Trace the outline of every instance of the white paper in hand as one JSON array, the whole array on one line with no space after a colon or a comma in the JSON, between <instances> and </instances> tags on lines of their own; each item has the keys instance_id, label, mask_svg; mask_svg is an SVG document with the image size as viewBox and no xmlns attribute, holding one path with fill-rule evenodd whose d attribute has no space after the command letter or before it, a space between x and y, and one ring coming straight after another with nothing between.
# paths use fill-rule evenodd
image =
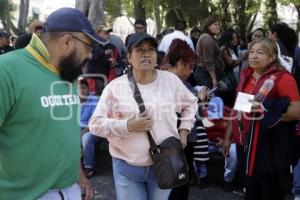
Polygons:
<instances>
[{"instance_id":1,"label":"white paper in hand","mask_svg":"<svg viewBox=\"0 0 300 200\"><path fill-rule=\"evenodd\" d=\"M254 95L252 95L245 93L239 92L237 96L236 101L234 106L234 110L250 113L252 105L251 100L254 100Z\"/></svg>"}]
</instances>

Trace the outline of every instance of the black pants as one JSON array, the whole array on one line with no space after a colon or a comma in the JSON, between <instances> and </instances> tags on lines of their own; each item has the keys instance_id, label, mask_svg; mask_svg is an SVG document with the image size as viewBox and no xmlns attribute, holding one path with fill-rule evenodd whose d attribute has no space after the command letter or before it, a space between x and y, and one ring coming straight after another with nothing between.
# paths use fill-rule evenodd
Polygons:
<instances>
[{"instance_id":1,"label":"black pants","mask_svg":"<svg viewBox=\"0 0 300 200\"><path fill-rule=\"evenodd\" d=\"M188 200L189 190L189 182L186 184L172 189L172 190L169 197L169 200ZM189 178L191 179L195 172L193 165L193 143L188 142L188 143L185 149L185 154L189 167Z\"/></svg>"},{"instance_id":2,"label":"black pants","mask_svg":"<svg viewBox=\"0 0 300 200\"><path fill-rule=\"evenodd\" d=\"M234 179L236 183L236 185L240 188L238 189L243 189L245 187L246 173L245 174L246 168L246 154L243 146L237 143L236 145L237 151L236 150L237 154L238 164L236 174Z\"/></svg>"},{"instance_id":3,"label":"black pants","mask_svg":"<svg viewBox=\"0 0 300 200\"><path fill-rule=\"evenodd\" d=\"M246 193L244 199L245 200L263 200L261 199L270 200L284 200L284 191L282 183L284 182L284 174L277 173L267 174L254 175L251 177L246 177Z\"/></svg>"}]
</instances>

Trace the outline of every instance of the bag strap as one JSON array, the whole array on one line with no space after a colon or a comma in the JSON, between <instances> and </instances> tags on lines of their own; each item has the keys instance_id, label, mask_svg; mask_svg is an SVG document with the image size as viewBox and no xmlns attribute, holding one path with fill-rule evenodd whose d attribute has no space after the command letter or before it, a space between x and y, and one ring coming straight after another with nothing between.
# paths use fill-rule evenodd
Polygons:
<instances>
[{"instance_id":1,"label":"bag strap","mask_svg":"<svg viewBox=\"0 0 300 200\"><path fill-rule=\"evenodd\" d=\"M140 113L142 113L145 111L145 107L141 94L134 78L133 75L132 69L130 69L127 71L127 75L130 85L130 86L133 92L133 96L138 105ZM147 135L149 140L150 146L150 152L152 155L157 152L159 152L159 149L154 140L152 136L150 131L147 131Z\"/></svg>"}]
</instances>

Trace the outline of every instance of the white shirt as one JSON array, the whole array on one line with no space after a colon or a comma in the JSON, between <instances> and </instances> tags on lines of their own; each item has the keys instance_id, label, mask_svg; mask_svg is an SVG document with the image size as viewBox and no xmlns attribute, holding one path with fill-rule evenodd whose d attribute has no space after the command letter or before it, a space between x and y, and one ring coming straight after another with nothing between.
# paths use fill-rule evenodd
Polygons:
<instances>
[{"instance_id":1,"label":"white shirt","mask_svg":"<svg viewBox=\"0 0 300 200\"><path fill-rule=\"evenodd\" d=\"M173 39L178 39L176 38L186 41L193 51L195 52L195 51L192 40L181 31L176 30L172 33L170 33L164 36L158 48L159 51L167 52L171 44Z\"/></svg>"},{"instance_id":2,"label":"white shirt","mask_svg":"<svg viewBox=\"0 0 300 200\"><path fill-rule=\"evenodd\" d=\"M279 43L275 43L277 44L278 54L278 58L280 63L287 71L291 73L293 64L293 58L288 56L282 55L281 52L280 48L278 44Z\"/></svg>"}]
</instances>

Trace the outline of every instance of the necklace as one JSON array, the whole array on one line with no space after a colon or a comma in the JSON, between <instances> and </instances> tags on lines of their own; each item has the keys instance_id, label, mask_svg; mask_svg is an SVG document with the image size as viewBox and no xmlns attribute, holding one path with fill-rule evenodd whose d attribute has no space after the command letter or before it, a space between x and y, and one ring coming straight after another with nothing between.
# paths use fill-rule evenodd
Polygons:
<instances>
[{"instance_id":1,"label":"necklace","mask_svg":"<svg viewBox=\"0 0 300 200\"><path fill-rule=\"evenodd\" d=\"M257 78L258 80L261 75L255 71L254 71L252 76L257 80Z\"/></svg>"},{"instance_id":2,"label":"necklace","mask_svg":"<svg viewBox=\"0 0 300 200\"><path fill-rule=\"evenodd\" d=\"M252 77L251 84L253 85L251 90L250 93L251 94L252 94L255 87L261 75L258 73L254 71L252 75L253 79Z\"/></svg>"}]
</instances>

